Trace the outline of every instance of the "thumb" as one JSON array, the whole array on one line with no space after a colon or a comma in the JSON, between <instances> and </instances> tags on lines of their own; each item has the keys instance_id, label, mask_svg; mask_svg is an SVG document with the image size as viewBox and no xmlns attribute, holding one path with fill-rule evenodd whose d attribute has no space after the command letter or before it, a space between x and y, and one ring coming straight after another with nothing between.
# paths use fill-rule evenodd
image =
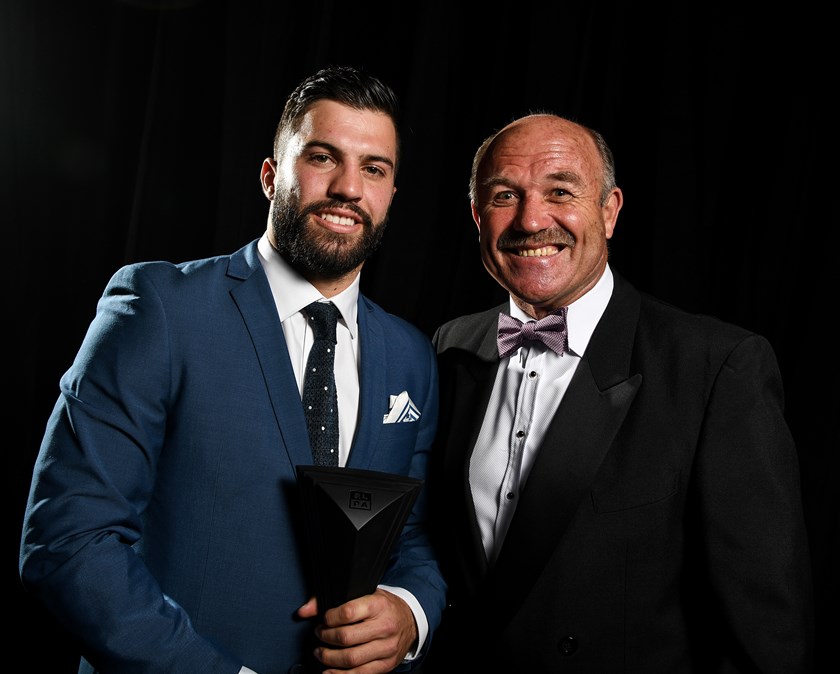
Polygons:
<instances>
[{"instance_id":1,"label":"thumb","mask_svg":"<svg viewBox=\"0 0 840 674\"><path fill-rule=\"evenodd\" d=\"M317 616L317 600L315 597L311 597L305 604L298 608L297 613L299 617L304 618L311 618Z\"/></svg>"}]
</instances>

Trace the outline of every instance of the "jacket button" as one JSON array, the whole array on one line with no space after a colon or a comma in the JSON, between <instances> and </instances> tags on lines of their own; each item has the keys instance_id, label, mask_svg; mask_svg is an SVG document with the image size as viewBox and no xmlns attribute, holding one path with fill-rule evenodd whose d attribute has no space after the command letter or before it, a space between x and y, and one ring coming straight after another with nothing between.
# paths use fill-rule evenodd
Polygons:
<instances>
[{"instance_id":1,"label":"jacket button","mask_svg":"<svg viewBox=\"0 0 840 674\"><path fill-rule=\"evenodd\" d=\"M573 636L568 636L561 638L558 644L558 649L562 655L569 656L575 653L578 647L577 639Z\"/></svg>"}]
</instances>

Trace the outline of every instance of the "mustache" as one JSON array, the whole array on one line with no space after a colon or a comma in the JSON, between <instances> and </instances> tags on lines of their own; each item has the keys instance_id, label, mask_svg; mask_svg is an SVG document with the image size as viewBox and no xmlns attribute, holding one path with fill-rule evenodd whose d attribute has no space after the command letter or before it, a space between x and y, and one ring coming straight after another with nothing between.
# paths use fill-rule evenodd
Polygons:
<instances>
[{"instance_id":1,"label":"mustache","mask_svg":"<svg viewBox=\"0 0 840 674\"><path fill-rule=\"evenodd\" d=\"M328 199L309 204L300 210L300 217L304 217L309 214L316 214L320 211L332 208L336 208L353 211L362 221L366 228L371 228L373 225L372 217L366 211L354 204L333 199Z\"/></svg>"},{"instance_id":2,"label":"mustache","mask_svg":"<svg viewBox=\"0 0 840 674\"><path fill-rule=\"evenodd\" d=\"M566 230L560 227L554 227L532 234L527 234L509 230L502 233L497 241L496 246L498 250L528 247L540 247L548 245L573 248L576 244L576 240L572 234Z\"/></svg>"}]
</instances>

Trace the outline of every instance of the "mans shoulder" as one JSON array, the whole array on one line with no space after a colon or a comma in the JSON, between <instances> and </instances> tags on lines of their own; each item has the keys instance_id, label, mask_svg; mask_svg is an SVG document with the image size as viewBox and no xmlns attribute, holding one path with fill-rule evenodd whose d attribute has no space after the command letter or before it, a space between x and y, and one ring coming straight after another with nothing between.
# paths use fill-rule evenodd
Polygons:
<instances>
[{"instance_id":1,"label":"mans shoulder","mask_svg":"<svg viewBox=\"0 0 840 674\"><path fill-rule=\"evenodd\" d=\"M678 334L681 338L690 340L735 342L758 335L743 326L727 321L715 315L687 310L645 293L641 293L641 315L643 324L648 324L652 330L671 330Z\"/></svg>"},{"instance_id":2,"label":"mans shoulder","mask_svg":"<svg viewBox=\"0 0 840 674\"><path fill-rule=\"evenodd\" d=\"M204 281L208 276L245 278L260 267L256 253L256 240L232 254L222 254L179 262L164 260L153 260L130 263L117 270L112 277L111 284L126 284L130 286L147 282L154 284L180 283L188 279L198 279Z\"/></svg>"},{"instance_id":3,"label":"mans shoulder","mask_svg":"<svg viewBox=\"0 0 840 674\"><path fill-rule=\"evenodd\" d=\"M367 312L367 321L377 322L388 338L389 343L403 342L422 342L429 346L430 338L420 328L406 319L394 313L389 312L365 295L359 294L359 310Z\"/></svg>"},{"instance_id":4,"label":"mans shoulder","mask_svg":"<svg viewBox=\"0 0 840 674\"><path fill-rule=\"evenodd\" d=\"M667 361L679 362L681 366L692 362L715 370L727 362L731 363L744 358L755 359L762 363L775 362L775 351L767 337L744 327L711 314L688 311L643 294L638 328L636 334L636 354L646 353Z\"/></svg>"},{"instance_id":5,"label":"mans shoulder","mask_svg":"<svg viewBox=\"0 0 840 674\"><path fill-rule=\"evenodd\" d=\"M438 327L432 340L438 352L441 353L450 348L460 348L470 351L477 351L485 339L487 331L496 323L500 311L506 311L508 307L507 303L486 310L456 317L445 322Z\"/></svg>"}]
</instances>

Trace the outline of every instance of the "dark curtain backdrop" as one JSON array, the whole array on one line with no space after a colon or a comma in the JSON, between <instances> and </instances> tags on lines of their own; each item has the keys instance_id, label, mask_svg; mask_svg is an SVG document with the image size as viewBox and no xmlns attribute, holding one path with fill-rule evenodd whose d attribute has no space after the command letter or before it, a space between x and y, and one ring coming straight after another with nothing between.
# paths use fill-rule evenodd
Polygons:
<instances>
[{"instance_id":1,"label":"dark curtain backdrop","mask_svg":"<svg viewBox=\"0 0 840 674\"><path fill-rule=\"evenodd\" d=\"M690 310L715 314L768 336L776 350L785 381L788 418L798 443L817 587L819 649L833 653L825 619L834 612L838 583L838 351L835 325L820 310L836 308L835 243L837 50L828 15L805 1L775 9L759 3L515 2L497 8L481 3L471 12L454 3L215 0L124 1L4 0L0 5L0 162L9 295L5 324L13 334L5 399L14 441L6 444L10 520L4 567L13 605L6 617L13 625L10 643L32 671L73 672L78 653L69 636L24 593L16 576L20 525L33 464L62 373L71 363L108 277L124 263L153 259L180 261L234 251L263 232L268 209L258 181L261 159L271 154L272 136L285 96L302 77L329 63L357 64L390 82L403 100L404 160L385 245L365 267L361 286L374 300L429 332L452 316L488 307L503 298L481 265L466 193L472 153L484 137L519 113L548 108L600 129L614 150L626 202L611 247L611 263L640 288Z\"/></svg>"}]
</instances>

